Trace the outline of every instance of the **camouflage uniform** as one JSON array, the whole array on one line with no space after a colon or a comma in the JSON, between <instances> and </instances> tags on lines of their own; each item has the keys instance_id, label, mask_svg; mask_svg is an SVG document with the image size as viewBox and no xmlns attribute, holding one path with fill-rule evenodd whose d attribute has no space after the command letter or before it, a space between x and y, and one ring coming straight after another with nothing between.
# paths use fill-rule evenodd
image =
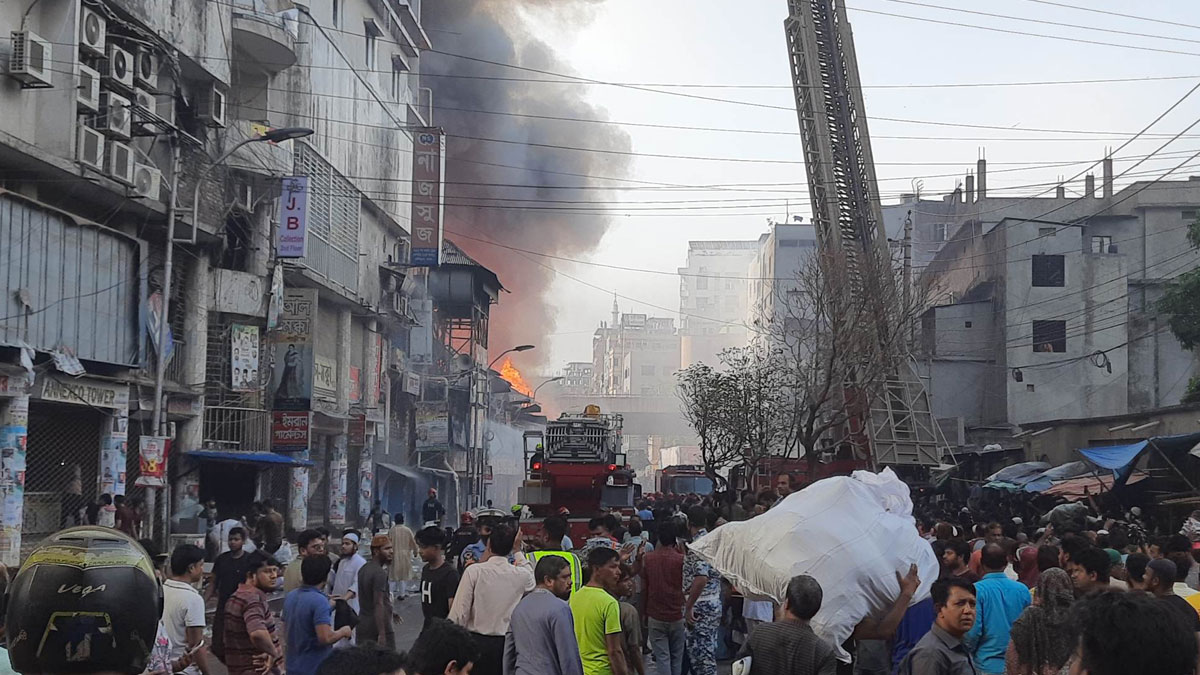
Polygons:
<instances>
[{"instance_id":1,"label":"camouflage uniform","mask_svg":"<svg viewBox=\"0 0 1200 675\"><path fill-rule=\"evenodd\" d=\"M689 550L686 555L683 568L683 591L685 599L689 596L693 581L698 576L706 576L708 580L699 598L694 604L694 612L697 622L688 626L687 635L687 648L692 670L695 675L716 675L716 652L719 625L722 613L721 598L721 578L719 572L702 560L693 552ZM700 529L693 542L707 534L706 529Z\"/></svg>"}]
</instances>

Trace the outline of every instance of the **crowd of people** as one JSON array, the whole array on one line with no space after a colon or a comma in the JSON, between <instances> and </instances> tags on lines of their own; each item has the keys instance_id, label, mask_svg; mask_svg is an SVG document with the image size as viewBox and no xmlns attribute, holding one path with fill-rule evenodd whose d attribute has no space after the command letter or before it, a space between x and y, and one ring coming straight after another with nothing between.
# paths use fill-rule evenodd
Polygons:
<instances>
[{"instance_id":1,"label":"crowd of people","mask_svg":"<svg viewBox=\"0 0 1200 675\"><path fill-rule=\"evenodd\" d=\"M734 672L746 675L939 675L1196 674L1200 632L1200 511L1171 533L1144 524L1138 509L1106 514L1093 503L1066 503L1034 508L1026 501L953 504L943 498L920 502L914 526L941 564L928 598L915 599L922 582L916 565L895 572L898 594L880 615L861 618L844 644L832 645L810 623L821 610L824 590L818 580L802 574L790 580L778 601L744 596L690 547L715 528L763 514L792 493L791 477L782 476L768 489L730 500L721 495L651 495L630 512L606 511L587 520L587 537L570 537L570 513L522 523L528 510L463 512L457 529L441 526L444 511L431 493L427 511L434 521L413 533L400 514L386 518L374 511L365 531L347 529L333 540L327 531L311 528L274 542L273 505L265 503L252 532L238 522L219 528L221 550L206 573L213 551L183 543L167 554L121 530L87 526L61 531L41 545L54 553L32 553L8 593L7 627L21 630L8 644L12 672L65 672L60 660L109 659L96 639L132 647L119 622L148 620L146 607L153 608L153 631L139 625L137 635L156 634L150 653L128 667L102 669L120 672L256 675L378 674L439 675L715 675L719 661L733 661ZM157 585L126 594L93 577L100 569L63 563L80 543L104 549L105 560L155 574ZM417 591L423 619L414 645L397 645L398 606ZM27 648L31 621L62 621L65 615L82 624L38 632L46 640L69 640L57 654ZM104 602L131 602L127 617L109 610L109 626L79 610L86 597L104 592ZM46 617L25 615L46 610L38 591L65 605ZM161 593L161 611L144 596ZM123 545L129 557L110 557Z\"/></svg>"}]
</instances>

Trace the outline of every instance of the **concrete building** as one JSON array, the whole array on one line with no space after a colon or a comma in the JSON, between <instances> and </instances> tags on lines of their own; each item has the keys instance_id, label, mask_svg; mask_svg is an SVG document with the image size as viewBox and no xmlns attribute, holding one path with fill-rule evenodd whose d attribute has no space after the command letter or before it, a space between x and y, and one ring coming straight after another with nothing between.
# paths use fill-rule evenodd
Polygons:
<instances>
[{"instance_id":1,"label":"concrete building","mask_svg":"<svg viewBox=\"0 0 1200 675\"><path fill-rule=\"evenodd\" d=\"M948 239L948 232L954 229L956 213L961 210L960 203L964 198L961 192L957 191L939 200L921 199L917 194L902 194L898 204L882 204L881 211L893 258L902 264L906 220L910 220L911 260L914 280L934 257ZM969 195L974 196L974 176L969 176Z\"/></svg>"},{"instance_id":2,"label":"concrete building","mask_svg":"<svg viewBox=\"0 0 1200 675\"><path fill-rule=\"evenodd\" d=\"M376 464L399 466L423 484L453 484L458 477L446 469L406 469L421 378L407 362L414 271L408 268L417 178L441 194L441 179L418 176L416 156L437 174L442 161L419 89L420 52L429 48L418 0L351 0L300 6L283 0L235 0L229 3L182 3L160 0L0 4L0 22L20 32L0 40L0 58L19 62L0 78L0 229L6 273L0 278L0 446L21 448L26 480L0 479L6 509L0 516L0 561L15 564L21 549L75 518L78 507L105 492L162 501L161 483L173 486L172 519L152 507L149 526L155 534L192 527L199 501L216 500L222 514L245 513L251 500L271 498L292 525L359 523L379 494ZM306 196L306 237L282 241L278 232L283 194ZM138 455L139 438L158 433L174 439L165 477ZM163 429L152 428L155 359L167 351ZM274 128L311 128L313 135L276 144L249 142ZM156 332L165 294L172 341L159 350ZM166 276L166 228L172 210L178 214L170 275ZM305 176L307 187L280 177Z\"/></svg>"},{"instance_id":3,"label":"concrete building","mask_svg":"<svg viewBox=\"0 0 1200 675\"><path fill-rule=\"evenodd\" d=\"M593 381L596 385L595 393L602 395L614 395L658 397L673 395L680 354L680 337L676 332L673 319L648 316L644 314L619 313L614 302L612 325L602 324L593 337Z\"/></svg>"},{"instance_id":4,"label":"concrete building","mask_svg":"<svg viewBox=\"0 0 1200 675\"><path fill-rule=\"evenodd\" d=\"M814 228L810 225L777 223L772 225L770 231L759 237L757 249L748 268L748 297L746 323L756 330L766 326L786 311L787 293L794 289L796 276L816 249L816 237ZM752 333L750 338L758 337L760 333Z\"/></svg>"},{"instance_id":5,"label":"concrete building","mask_svg":"<svg viewBox=\"0 0 1200 675\"><path fill-rule=\"evenodd\" d=\"M679 268L680 280L680 327L681 359L678 366L685 367L701 362L716 365L718 353L727 348L744 346L748 333L745 323L749 290L746 273L759 247L757 241L690 241L686 267Z\"/></svg>"},{"instance_id":6,"label":"concrete building","mask_svg":"<svg viewBox=\"0 0 1200 675\"><path fill-rule=\"evenodd\" d=\"M593 391L594 375L594 364L590 362L570 362L564 367L562 376L563 380L559 384L559 388L562 395L573 396L579 396L586 395Z\"/></svg>"},{"instance_id":7,"label":"concrete building","mask_svg":"<svg viewBox=\"0 0 1200 675\"><path fill-rule=\"evenodd\" d=\"M1114 192L1110 163L1106 161L1101 194L1094 194L1094 179L1088 175L1082 198L1067 198L1061 189L1051 198L1000 198L986 196L986 164L979 162L980 186L973 201L957 202L950 237L925 270L921 280L931 286L934 303L921 318L920 357L928 371L935 415L964 429L965 445L974 446L971 435L1008 435L1016 427L1048 420L1122 415L1177 404L1197 366L1194 355L1182 349L1153 307L1168 280L1200 263L1200 256L1186 241L1187 228L1200 208L1200 180L1136 182Z\"/></svg>"}]
</instances>

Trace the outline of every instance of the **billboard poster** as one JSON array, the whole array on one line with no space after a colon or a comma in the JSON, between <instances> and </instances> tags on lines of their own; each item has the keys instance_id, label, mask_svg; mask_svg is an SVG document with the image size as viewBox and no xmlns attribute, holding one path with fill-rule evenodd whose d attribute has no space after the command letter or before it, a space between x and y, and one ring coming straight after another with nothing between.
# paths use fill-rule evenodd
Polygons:
<instances>
[{"instance_id":1,"label":"billboard poster","mask_svg":"<svg viewBox=\"0 0 1200 675\"><path fill-rule=\"evenodd\" d=\"M313 329L317 314L318 295L316 289L285 289L278 328L272 335L273 365L270 391L272 400L272 408L276 410L309 410L312 396L314 359L313 355L314 339Z\"/></svg>"},{"instance_id":2,"label":"billboard poster","mask_svg":"<svg viewBox=\"0 0 1200 675\"><path fill-rule=\"evenodd\" d=\"M259 327L232 323L231 330L231 388L235 391L253 391L258 388L259 352Z\"/></svg>"},{"instance_id":3,"label":"billboard poster","mask_svg":"<svg viewBox=\"0 0 1200 675\"><path fill-rule=\"evenodd\" d=\"M369 445L362 449L361 454L358 482L359 497L358 502L358 516L361 522L365 522L369 516L373 503L374 493L373 489L374 483L374 473L373 448Z\"/></svg>"},{"instance_id":4,"label":"billboard poster","mask_svg":"<svg viewBox=\"0 0 1200 675\"><path fill-rule=\"evenodd\" d=\"M101 437L100 482L100 494L121 495L125 494L126 482L127 438L108 435Z\"/></svg>"},{"instance_id":5,"label":"billboard poster","mask_svg":"<svg viewBox=\"0 0 1200 675\"><path fill-rule=\"evenodd\" d=\"M308 512L307 506L309 497L309 469L305 467L292 467L291 472L291 479L289 487L289 522L295 530L300 531L307 528ZM304 452L301 457L308 460L308 453Z\"/></svg>"},{"instance_id":6,"label":"billboard poster","mask_svg":"<svg viewBox=\"0 0 1200 675\"><path fill-rule=\"evenodd\" d=\"M307 230L307 220L309 180L308 176L283 177L280 205L280 217L278 225L277 258L302 258L306 256Z\"/></svg>"},{"instance_id":7,"label":"billboard poster","mask_svg":"<svg viewBox=\"0 0 1200 675\"><path fill-rule=\"evenodd\" d=\"M348 469L348 452L345 435L335 436L335 442L330 460L329 475L329 517L331 522L342 523L346 522L347 503Z\"/></svg>"},{"instance_id":8,"label":"billboard poster","mask_svg":"<svg viewBox=\"0 0 1200 675\"><path fill-rule=\"evenodd\" d=\"M443 233L443 199L442 188L444 176L444 164L443 160L445 144L443 132L434 126L417 130L413 137L413 155L411 207L411 235L410 264L414 266L436 266L440 263Z\"/></svg>"},{"instance_id":9,"label":"billboard poster","mask_svg":"<svg viewBox=\"0 0 1200 675\"><path fill-rule=\"evenodd\" d=\"M286 453L305 452L310 450L312 413L304 411L299 412L287 411L273 411L272 436L272 451L278 453Z\"/></svg>"},{"instance_id":10,"label":"billboard poster","mask_svg":"<svg viewBox=\"0 0 1200 675\"><path fill-rule=\"evenodd\" d=\"M446 447L449 442L449 418L447 401L418 401L415 405L416 441L416 448L420 450Z\"/></svg>"},{"instance_id":11,"label":"billboard poster","mask_svg":"<svg viewBox=\"0 0 1200 675\"><path fill-rule=\"evenodd\" d=\"M164 488L167 457L167 449L169 445L169 439L165 437L147 436L140 436L139 441L139 475L135 482L135 486L159 488Z\"/></svg>"}]
</instances>

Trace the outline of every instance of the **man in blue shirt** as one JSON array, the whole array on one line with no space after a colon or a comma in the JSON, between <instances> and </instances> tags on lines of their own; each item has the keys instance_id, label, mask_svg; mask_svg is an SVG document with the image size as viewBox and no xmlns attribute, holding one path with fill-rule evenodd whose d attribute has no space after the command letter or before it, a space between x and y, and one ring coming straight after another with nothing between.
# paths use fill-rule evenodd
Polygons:
<instances>
[{"instance_id":1,"label":"man in blue shirt","mask_svg":"<svg viewBox=\"0 0 1200 675\"><path fill-rule=\"evenodd\" d=\"M1005 654L1009 642L1011 625L1031 603L1031 593L1025 585L1008 578L1004 572L1008 562L1008 557L1003 547L998 544L991 543L982 548L981 561L984 575L975 585L978 608L975 624L964 638L964 643L982 675L1002 675L1005 671Z\"/></svg>"},{"instance_id":2,"label":"man in blue shirt","mask_svg":"<svg viewBox=\"0 0 1200 675\"><path fill-rule=\"evenodd\" d=\"M332 563L326 555L304 557L300 563L302 577L303 585L287 594L284 606L284 616L287 632L286 659L286 672L290 675L314 675L324 660L330 656L334 642L351 638L351 627L347 626L334 630L332 626L332 613L329 598L320 588L328 577Z\"/></svg>"}]
</instances>

